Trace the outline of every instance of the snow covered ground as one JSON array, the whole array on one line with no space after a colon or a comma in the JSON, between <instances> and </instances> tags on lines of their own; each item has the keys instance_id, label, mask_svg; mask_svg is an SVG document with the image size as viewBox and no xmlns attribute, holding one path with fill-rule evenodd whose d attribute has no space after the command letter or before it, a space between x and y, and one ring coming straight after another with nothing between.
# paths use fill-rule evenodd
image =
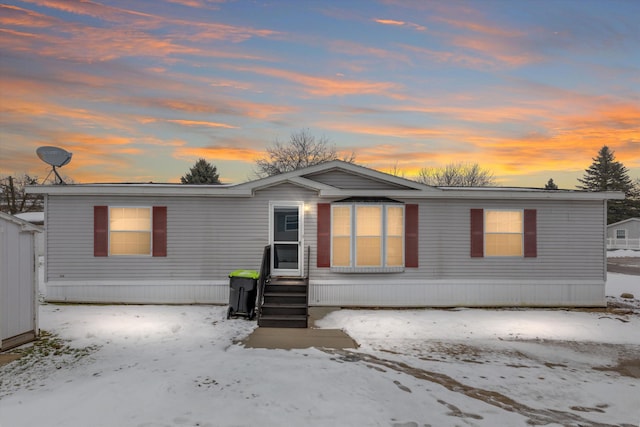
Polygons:
<instances>
[{"instance_id":1,"label":"snow covered ground","mask_svg":"<svg viewBox=\"0 0 640 427\"><path fill-rule=\"evenodd\" d=\"M636 250L622 249L618 249L620 250L611 250L607 251L607 256L608 258L615 257L640 257L640 251Z\"/></svg>"},{"instance_id":2,"label":"snow covered ground","mask_svg":"<svg viewBox=\"0 0 640 427\"><path fill-rule=\"evenodd\" d=\"M327 349L283 350L248 349L238 343L255 328L255 323L239 319L225 320L225 306L158 306L42 305L39 318L44 337L36 344L23 347L26 356L0 368L0 427L40 426L121 426L144 427L177 426L388 426L400 427L449 426L639 426L640 414L640 276L608 274L607 293L611 308L607 310L488 309L420 310L340 310L319 321L321 328L343 328L361 345L357 350L331 350ZM636 300L618 298L624 292L635 294Z\"/></svg>"}]
</instances>

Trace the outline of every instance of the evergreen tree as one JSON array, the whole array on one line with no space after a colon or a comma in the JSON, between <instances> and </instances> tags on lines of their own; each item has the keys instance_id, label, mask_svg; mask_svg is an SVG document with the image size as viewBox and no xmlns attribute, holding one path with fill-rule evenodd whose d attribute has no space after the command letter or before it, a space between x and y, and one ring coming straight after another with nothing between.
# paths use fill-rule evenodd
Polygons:
<instances>
[{"instance_id":1,"label":"evergreen tree","mask_svg":"<svg viewBox=\"0 0 640 427\"><path fill-rule=\"evenodd\" d=\"M181 184L221 184L217 170L215 166L207 162L204 158L200 158L185 176L181 177Z\"/></svg>"},{"instance_id":2,"label":"evergreen tree","mask_svg":"<svg viewBox=\"0 0 640 427\"><path fill-rule=\"evenodd\" d=\"M585 174L583 178L578 180L582 185L577 186L580 189L590 191L623 191L627 197L623 200L612 200L608 202L607 223L612 223L636 216L640 213L639 204L636 187L629 176L627 168L622 163L615 161L614 152L604 145L598 153L597 157L593 158L593 162L589 168L585 170Z\"/></svg>"},{"instance_id":3,"label":"evergreen tree","mask_svg":"<svg viewBox=\"0 0 640 427\"><path fill-rule=\"evenodd\" d=\"M628 174L628 170L622 163L615 161L614 152L604 145L598 153L598 157L592 158L593 162L589 168L585 170L585 174L583 178L578 180L582 185L577 186L580 189L590 191L623 191L628 196L633 189L633 184Z\"/></svg>"},{"instance_id":4,"label":"evergreen tree","mask_svg":"<svg viewBox=\"0 0 640 427\"><path fill-rule=\"evenodd\" d=\"M543 189L548 190L558 190L558 187L554 182L552 178L551 177Z\"/></svg>"}]
</instances>

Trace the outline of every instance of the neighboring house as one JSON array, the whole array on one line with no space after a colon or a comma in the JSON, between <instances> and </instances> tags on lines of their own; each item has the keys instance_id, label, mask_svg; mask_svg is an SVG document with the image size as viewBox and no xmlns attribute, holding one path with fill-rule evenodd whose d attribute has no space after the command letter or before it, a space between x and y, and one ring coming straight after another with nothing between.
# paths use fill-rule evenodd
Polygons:
<instances>
[{"instance_id":1,"label":"neighboring house","mask_svg":"<svg viewBox=\"0 0 640 427\"><path fill-rule=\"evenodd\" d=\"M508 188L435 188L338 160L237 185L113 184L34 186L28 192L46 195L46 265L47 297L48 301L148 303L228 303L229 273L237 269L259 269L265 245L273 248L269 264L272 277L308 277L308 305L317 306L429 307L440 306L605 306L606 259L604 242L607 199L623 199L623 193L606 192L554 191Z\"/></svg>"},{"instance_id":2,"label":"neighboring house","mask_svg":"<svg viewBox=\"0 0 640 427\"><path fill-rule=\"evenodd\" d=\"M35 248L35 236L43 231L41 228L13 216L0 212L0 350L4 351L34 340L38 333L37 318L37 276Z\"/></svg>"},{"instance_id":3,"label":"neighboring house","mask_svg":"<svg viewBox=\"0 0 640 427\"><path fill-rule=\"evenodd\" d=\"M631 218L607 225L607 249L640 249L640 218Z\"/></svg>"}]
</instances>

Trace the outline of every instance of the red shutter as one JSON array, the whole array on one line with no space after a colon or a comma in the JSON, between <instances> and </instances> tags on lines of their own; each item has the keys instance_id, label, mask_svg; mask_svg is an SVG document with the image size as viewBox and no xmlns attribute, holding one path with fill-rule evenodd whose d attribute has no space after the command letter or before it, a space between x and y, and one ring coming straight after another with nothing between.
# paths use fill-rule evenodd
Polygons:
<instances>
[{"instance_id":1,"label":"red shutter","mask_svg":"<svg viewBox=\"0 0 640 427\"><path fill-rule=\"evenodd\" d=\"M524 209L524 257L537 257L537 211L534 209Z\"/></svg>"},{"instance_id":2,"label":"red shutter","mask_svg":"<svg viewBox=\"0 0 640 427\"><path fill-rule=\"evenodd\" d=\"M470 257L483 257L484 235L484 214L483 209L471 209L470 212Z\"/></svg>"},{"instance_id":3,"label":"red shutter","mask_svg":"<svg viewBox=\"0 0 640 427\"><path fill-rule=\"evenodd\" d=\"M414 204L409 204L405 206L405 267L414 268L418 267L419 254L418 253L419 242L418 233L419 218L418 211L418 205Z\"/></svg>"},{"instance_id":4,"label":"red shutter","mask_svg":"<svg viewBox=\"0 0 640 427\"><path fill-rule=\"evenodd\" d=\"M108 206L94 206L94 257L104 257L108 256L108 222L109 218L108 213Z\"/></svg>"},{"instance_id":5,"label":"red shutter","mask_svg":"<svg viewBox=\"0 0 640 427\"><path fill-rule=\"evenodd\" d=\"M331 205L326 203L319 203L317 206L318 213L317 232L317 267L330 267L331 229Z\"/></svg>"},{"instance_id":6,"label":"red shutter","mask_svg":"<svg viewBox=\"0 0 640 427\"><path fill-rule=\"evenodd\" d=\"M167 208L163 206L154 206L153 209L152 246L152 255L155 257L167 257Z\"/></svg>"}]
</instances>

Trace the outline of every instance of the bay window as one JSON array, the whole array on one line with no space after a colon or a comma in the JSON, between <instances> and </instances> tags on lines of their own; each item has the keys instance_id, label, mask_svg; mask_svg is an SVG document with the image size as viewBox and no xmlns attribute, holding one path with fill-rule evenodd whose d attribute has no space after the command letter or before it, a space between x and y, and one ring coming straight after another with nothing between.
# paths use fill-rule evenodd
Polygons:
<instances>
[{"instance_id":1,"label":"bay window","mask_svg":"<svg viewBox=\"0 0 640 427\"><path fill-rule=\"evenodd\" d=\"M369 269L387 269L402 268L404 264L404 206L387 204L356 204L333 204L331 212L331 267L339 269L353 269L359 271L365 271Z\"/></svg>"}]
</instances>

